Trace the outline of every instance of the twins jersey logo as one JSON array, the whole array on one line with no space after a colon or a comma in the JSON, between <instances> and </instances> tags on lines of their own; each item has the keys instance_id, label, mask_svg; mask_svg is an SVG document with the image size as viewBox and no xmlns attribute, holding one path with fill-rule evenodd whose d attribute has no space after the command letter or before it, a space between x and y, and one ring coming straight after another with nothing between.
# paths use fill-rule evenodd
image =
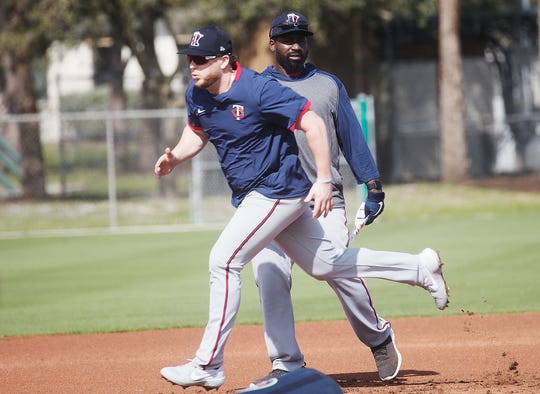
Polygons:
<instances>
[{"instance_id":1,"label":"twins jersey logo","mask_svg":"<svg viewBox=\"0 0 540 394\"><path fill-rule=\"evenodd\" d=\"M290 24L297 25L299 19L299 15L293 14L295 13L289 13L291 14L287 14L287 23Z\"/></svg>"},{"instance_id":2,"label":"twins jersey logo","mask_svg":"<svg viewBox=\"0 0 540 394\"><path fill-rule=\"evenodd\" d=\"M202 37L205 37L198 31L197 31L193 33L191 40L190 46L195 47L199 47L199 42Z\"/></svg>"},{"instance_id":3,"label":"twins jersey logo","mask_svg":"<svg viewBox=\"0 0 540 394\"><path fill-rule=\"evenodd\" d=\"M232 107L231 113L236 120L241 120L245 115L245 111L244 106L236 104L235 103Z\"/></svg>"}]
</instances>

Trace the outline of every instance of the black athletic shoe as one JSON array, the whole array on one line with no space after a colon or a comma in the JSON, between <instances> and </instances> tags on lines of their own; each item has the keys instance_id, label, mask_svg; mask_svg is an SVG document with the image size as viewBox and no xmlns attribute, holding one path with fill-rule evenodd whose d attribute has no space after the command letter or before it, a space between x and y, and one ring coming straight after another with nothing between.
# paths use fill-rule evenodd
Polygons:
<instances>
[{"instance_id":1,"label":"black athletic shoe","mask_svg":"<svg viewBox=\"0 0 540 394\"><path fill-rule=\"evenodd\" d=\"M289 371L284 370L280 369L273 369L270 373L263 377L252 382L249 386L250 388L254 388L264 384L268 381L274 378L278 379L277 378L289 372Z\"/></svg>"},{"instance_id":2,"label":"black athletic shoe","mask_svg":"<svg viewBox=\"0 0 540 394\"><path fill-rule=\"evenodd\" d=\"M381 381L390 381L396 377L400 369L402 360L401 356L395 344L393 332L382 344L371 349L374 357Z\"/></svg>"}]
</instances>

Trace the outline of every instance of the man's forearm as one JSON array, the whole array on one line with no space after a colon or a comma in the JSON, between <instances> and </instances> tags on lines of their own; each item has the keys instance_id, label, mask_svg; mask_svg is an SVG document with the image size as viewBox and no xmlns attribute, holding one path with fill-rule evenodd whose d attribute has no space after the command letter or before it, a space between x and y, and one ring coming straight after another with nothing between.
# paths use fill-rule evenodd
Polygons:
<instances>
[{"instance_id":1,"label":"man's forearm","mask_svg":"<svg viewBox=\"0 0 540 394\"><path fill-rule=\"evenodd\" d=\"M298 125L305 133L307 142L309 147L312 152L315 161L315 165L317 173L317 180L320 182L330 182L332 177L330 166L331 162L329 145L326 128L322 119L312 111L308 111L304 115Z\"/></svg>"}]
</instances>

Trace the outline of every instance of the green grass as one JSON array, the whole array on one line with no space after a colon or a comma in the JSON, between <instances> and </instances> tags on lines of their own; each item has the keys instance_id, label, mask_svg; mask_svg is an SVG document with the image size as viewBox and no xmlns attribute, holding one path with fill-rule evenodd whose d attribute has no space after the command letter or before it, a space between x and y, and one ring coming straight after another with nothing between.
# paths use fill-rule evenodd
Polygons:
<instances>
[{"instance_id":1,"label":"green grass","mask_svg":"<svg viewBox=\"0 0 540 394\"><path fill-rule=\"evenodd\" d=\"M208 291L207 256L218 231L198 231L155 234L110 234L104 231L105 235L77 236L28 237L19 239L0 239L0 336L54 333L73 333L134 330L205 325L207 317ZM375 249L417 252L428 246L440 249L445 264L445 275L451 289L451 301L449 309L443 312L436 310L430 296L421 288L373 279L368 280L375 306L382 317L445 315L472 312L477 314L534 311L540 311L539 267L540 245L540 195L536 193L519 193L423 184L387 187L386 211L374 224L362 230L353 245ZM344 315L339 302L328 286L311 278L295 266L293 293L296 321L342 319ZM250 265L243 272L242 306L237 320L239 324L261 322L259 302ZM353 195L348 197L353 212L356 208Z\"/></svg>"},{"instance_id":2,"label":"green grass","mask_svg":"<svg viewBox=\"0 0 540 394\"><path fill-rule=\"evenodd\" d=\"M100 236L1 241L2 252L0 328L3 335L57 332L113 331L165 327L176 325L201 325L207 315L207 305L208 282L206 264L208 246L215 234L189 233L185 234Z\"/></svg>"}]
</instances>

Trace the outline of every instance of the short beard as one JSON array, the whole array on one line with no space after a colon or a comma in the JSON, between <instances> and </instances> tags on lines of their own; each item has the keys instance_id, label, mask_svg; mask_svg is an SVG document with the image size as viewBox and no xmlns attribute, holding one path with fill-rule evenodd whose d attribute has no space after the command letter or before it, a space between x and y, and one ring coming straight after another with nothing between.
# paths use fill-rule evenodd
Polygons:
<instances>
[{"instance_id":1,"label":"short beard","mask_svg":"<svg viewBox=\"0 0 540 394\"><path fill-rule=\"evenodd\" d=\"M219 78L219 77L214 75L210 75L205 78L194 81L195 86L202 89L207 89L211 87L218 82Z\"/></svg>"},{"instance_id":2,"label":"short beard","mask_svg":"<svg viewBox=\"0 0 540 394\"><path fill-rule=\"evenodd\" d=\"M291 75L293 74L297 74L303 71L305 63L306 57L307 56L303 56L300 60L292 60L276 51L276 59L278 64L285 70L287 74Z\"/></svg>"}]
</instances>

